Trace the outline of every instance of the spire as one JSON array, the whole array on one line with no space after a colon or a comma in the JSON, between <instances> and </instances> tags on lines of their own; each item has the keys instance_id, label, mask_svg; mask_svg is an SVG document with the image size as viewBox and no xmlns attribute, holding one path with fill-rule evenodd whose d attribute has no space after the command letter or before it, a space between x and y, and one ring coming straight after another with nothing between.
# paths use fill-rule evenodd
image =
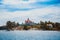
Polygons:
<instances>
[{"instance_id":1,"label":"spire","mask_svg":"<svg viewBox=\"0 0 60 40\"><path fill-rule=\"evenodd\" d=\"M25 23L31 23L33 21L29 20L29 17L26 21L25 19Z\"/></svg>"},{"instance_id":2,"label":"spire","mask_svg":"<svg viewBox=\"0 0 60 40\"><path fill-rule=\"evenodd\" d=\"M26 19L29 20L29 19L30 18Z\"/></svg>"}]
</instances>

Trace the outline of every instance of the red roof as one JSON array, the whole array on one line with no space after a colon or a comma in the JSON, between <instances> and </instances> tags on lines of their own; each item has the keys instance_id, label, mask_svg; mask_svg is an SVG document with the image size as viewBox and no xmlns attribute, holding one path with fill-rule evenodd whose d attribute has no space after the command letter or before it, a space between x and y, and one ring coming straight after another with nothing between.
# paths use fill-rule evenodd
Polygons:
<instances>
[{"instance_id":1,"label":"red roof","mask_svg":"<svg viewBox=\"0 0 60 40\"><path fill-rule=\"evenodd\" d=\"M25 19L25 23L29 23L33 21L29 20L29 17L26 21Z\"/></svg>"}]
</instances>

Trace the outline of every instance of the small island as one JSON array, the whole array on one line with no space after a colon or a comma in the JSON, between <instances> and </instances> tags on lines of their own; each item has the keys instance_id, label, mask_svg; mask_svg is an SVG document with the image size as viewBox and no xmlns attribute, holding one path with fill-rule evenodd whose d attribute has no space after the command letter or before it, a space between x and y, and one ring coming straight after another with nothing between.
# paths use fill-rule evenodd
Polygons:
<instances>
[{"instance_id":1,"label":"small island","mask_svg":"<svg viewBox=\"0 0 60 40\"><path fill-rule=\"evenodd\" d=\"M0 30L6 30L8 31L13 30L11 31L18 30L47 30L56 31L60 31L60 23L56 22L46 21L45 22L41 21L38 23L32 22L28 17L28 19L24 21L26 22L21 24L9 21L7 21L5 26L0 26Z\"/></svg>"}]
</instances>

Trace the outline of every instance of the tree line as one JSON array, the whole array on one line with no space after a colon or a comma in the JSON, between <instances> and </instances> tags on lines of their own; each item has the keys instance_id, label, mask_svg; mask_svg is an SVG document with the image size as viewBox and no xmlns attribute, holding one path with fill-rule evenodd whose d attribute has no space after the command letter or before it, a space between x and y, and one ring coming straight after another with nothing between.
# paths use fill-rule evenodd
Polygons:
<instances>
[{"instance_id":1,"label":"tree line","mask_svg":"<svg viewBox=\"0 0 60 40\"><path fill-rule=\"evenodd\" d=\"M30 26L30 28L37 28L41 30L42 29L42 30L60 30L60 23L57 22L54 23L55 22L45 21L44 23L43 21L40 21L40 23L37 23L35 25L29 25ZM6 22L6 26L8 30L14 30L12 28L18 27L18 26L25 26L23 27L23 30L28 30L29 28L28 28L28 25L24 24L23 25L20 25L19 23L11 22L11 21L8 21ZM49 26L49 24L52 24ZM36 26L37 24L38 26ZM38 26L40 26L38 27Z\"/></svg>"}]
</instances>

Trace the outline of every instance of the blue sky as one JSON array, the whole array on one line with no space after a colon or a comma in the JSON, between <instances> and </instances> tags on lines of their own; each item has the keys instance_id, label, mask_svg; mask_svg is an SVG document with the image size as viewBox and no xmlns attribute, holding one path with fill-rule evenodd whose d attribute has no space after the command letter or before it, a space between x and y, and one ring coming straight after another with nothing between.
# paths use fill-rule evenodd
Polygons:
<instances>
[{"instance_id":1,"label":"blue sky","mask_svg":"<svg viewBox=\"0 0 60 40\"><path fill-rule=\"evenodd\" d=\"M5 25L6 21L10 20L11 21L15 21L20 23L24 22L25 19L30 18L30 20L31 20L37 23L38 22L41 20L44 21L50 21L48 20L55 22L60 22L60 0L0 0L0 25Z\"/></svg>"}]
</instances>

